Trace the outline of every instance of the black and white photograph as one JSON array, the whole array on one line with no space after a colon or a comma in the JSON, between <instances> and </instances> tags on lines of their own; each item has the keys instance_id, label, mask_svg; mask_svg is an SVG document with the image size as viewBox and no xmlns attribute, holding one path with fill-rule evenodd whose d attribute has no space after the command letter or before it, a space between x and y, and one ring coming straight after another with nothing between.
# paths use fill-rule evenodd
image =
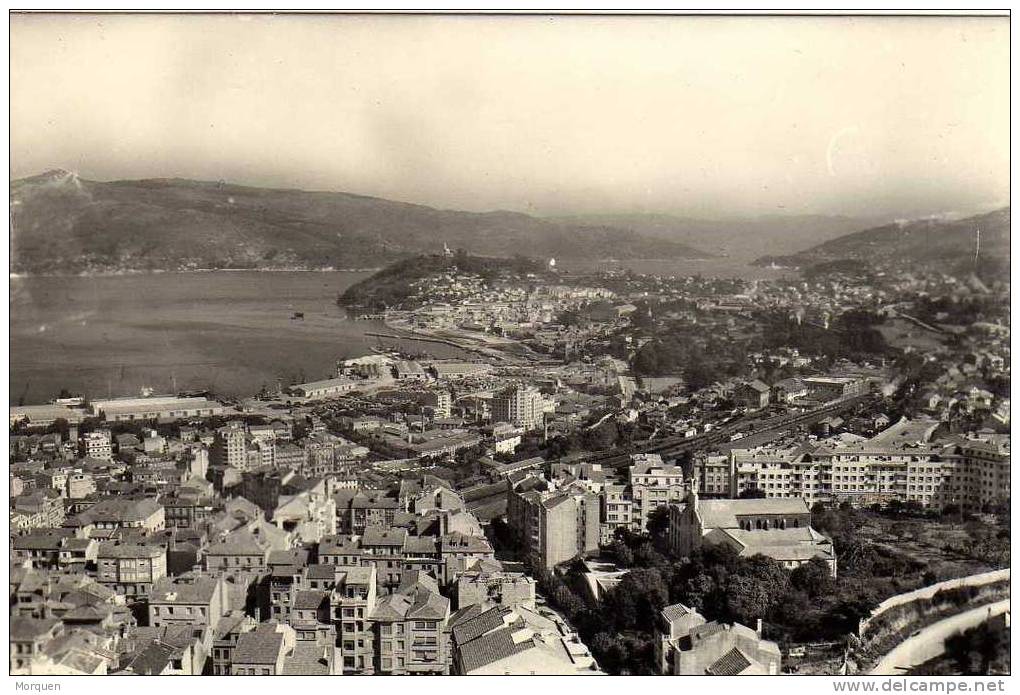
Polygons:
<instances>
[{"instance_id":1,"label":"black and white photograph","mask_svg":"<svg viewBox=\"0 0 1020 695\"><path fill-rule=\"evenodd\" d=\"M639 685L701 693L750 684L764 692L1006 692L1010 681L1011 481L1010 12L462 11L53 11L9 10L9 688L20 691L246 693L262 688L337 688L320 677L434 675L423 693L529 686L532 681L460 680L455 676L686 676ZM176 679L171 676L278 676L278 681ZM340 687L397 689L392 681L356 680ZM143 682L81 677L112 675L158 676Z\"/></svg>"}]
</instances>

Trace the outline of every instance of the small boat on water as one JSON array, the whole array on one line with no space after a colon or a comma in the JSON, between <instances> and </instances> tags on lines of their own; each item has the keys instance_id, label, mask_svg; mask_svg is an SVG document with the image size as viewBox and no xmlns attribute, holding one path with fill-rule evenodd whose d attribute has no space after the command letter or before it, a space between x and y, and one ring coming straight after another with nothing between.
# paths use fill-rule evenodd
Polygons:
<instances>
[{"instance_id":1,"label":"small boat on water","mask_svg":"<svg viewBox=\"0 0 1020 695\"><path fill-rule=\"evenodd\" d=\"M304 312L294 312L292 316L292 320L304 320Z\"/></svg>"}]
</instances>

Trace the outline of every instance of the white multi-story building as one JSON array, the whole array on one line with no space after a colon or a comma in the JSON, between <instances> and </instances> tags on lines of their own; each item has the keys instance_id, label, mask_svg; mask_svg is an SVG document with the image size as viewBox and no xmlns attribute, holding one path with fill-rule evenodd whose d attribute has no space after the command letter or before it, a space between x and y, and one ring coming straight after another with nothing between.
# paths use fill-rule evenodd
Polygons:
<instances>
[{"instance_id":1,"label":"white multi-story building","mask_svg":"<svg viewBox=\"0 0 1020 695\"><path fill-rule=\"evenodd\" d=\"M432 407L433 417L438 419L449 418L452 413L452 400L450 392L444 389L433 389L426 394L425 399L425 405Z\"/></svg>"},{"instance_id":2,"label":"white multi-story building","mask_svg":"<svg viewBox=\"0 0 1020 695\"><path fill-rule=\"evenodd\" d=\"M216 430L213 443L210 452L210 459L213 464L225 465L244 470L248 468L248 453L246 439L246 434L243 423L235 421Z\"/></svg>"},{"instance_id":3,"label":"white multi-story building","mask_svg":"<svg viewBox=\"0 0 1020 695\"><path fill-rule=\"evenodd\" d=\"M520 385L515 385L495 396L492 401L492 422L508 422L530 431L542 426L543 418L544 400L537 388Z\"/></svg>"},{"instance_id":4,"label":"white multi-story building","mask_svg":"<svg viewBox=\"0 0 1020 695\"><path fill-rule=\"evenodd\" d=\"M696 467L696 472L698 479L698 490L701 495L709 497L728 497L730 493L730 460L728 456L720 455L707 455L699 458Z\"/></svg>"},{"instance_id":5,"label":"white multi-story building","mask_svg":"<svg viewBox=\"0 0 1020 695\"><path fill-rule=\"evenodd\" d=\"M105 429L101 429L86 433L83 437L84 454L86 458L109 461L112 460L112 439L110 430Z\"/></svg>"},{"instance_id":6,"label":"white multi-story building","mask_svg":"<svg viewBox=\"0 0 1020 695\"><path fill-rule=\"evenodd\" d=\"M731 450L729 457L729 497L737 497L748 489L757 489L767 498L802 498L811 503L849 501L855 505L884 504L894 500L917 503L925 507L941 507L956 505L972 510L1005 502L1010 496L1009 435L979 434L929 441L938 423L903 420L871 439L834 444L822 443L789 449Z\"/></svg>"},{"instance_id":7,"label":"white multi-story building","mask_svg":"<svg viewBox=\"0 0 1020 695\"><path fill-rule=\"evenodd\" d=\"M666 464L658 454L640 454L632 456L633 464L629 471L629 479L633 504L632 520L635 530L646 531L649 516L656 508L665 506L671 503L682 501L687 494L689 486L685 481L683 470L679 466Z\"/></svg>"}]
</instances>

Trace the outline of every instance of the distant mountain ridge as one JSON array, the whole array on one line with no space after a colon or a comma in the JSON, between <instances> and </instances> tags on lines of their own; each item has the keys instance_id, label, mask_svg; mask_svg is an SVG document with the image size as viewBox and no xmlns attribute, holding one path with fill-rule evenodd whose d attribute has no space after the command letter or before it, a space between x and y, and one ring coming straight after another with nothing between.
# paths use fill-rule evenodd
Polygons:
<instances>
[{"instance_id":1,"label":"distant mountain ridge","mask_svg":"<svg viewBox=\"0 0 1020 695\"><path fill-rule=\"evenodd\" d=\"M263 188L179 179L158 179L100 182L83 179L68 171L56 170L11 182L12 273L56 274L134 270L174 270L204 268L301 269L378 267L420 253L434 253L446 244L480 255L510 257L525 251L529 256L597 260L608 258L708 258L713 255L688 245L606 225L560 224L523 214L503 211L478 213L447 210L347 193Z\"/></svg>"},{"instance_id":2,"label":"distant mountain ridge","mask_svg":"<svg viewBox=\"0 0 1020 695\"><path fill-rule=\"evenodd\" d=\"M853 217L837 215L804 214L800 215L765 215L724 219L712 219L656 213L614 213L581 215L548 218L564 224L601 224L629 230L648 236L688 244L714 254L723 255L736 259L749 261L766 254L775 255L790 254L831 239L891 221L890 217Z\"/></svg>"},{"instance_id":3,"label":"distant mountain ridge","mask_svg":"<svg viewBox=\"0 0 1020 695\"><path fill-rule=\"evenodd\" d=\"M947 270L959 272L978 271L982 274L1008 274L1010 246L1010 207L1005 207L994 211L957 220L926 219L883 225L843 236L788 256L764 256L754 262L758 265L776 265L801 269L837 261L859 261L875 268L938 265Z\"/></svg>"}]
</instances>

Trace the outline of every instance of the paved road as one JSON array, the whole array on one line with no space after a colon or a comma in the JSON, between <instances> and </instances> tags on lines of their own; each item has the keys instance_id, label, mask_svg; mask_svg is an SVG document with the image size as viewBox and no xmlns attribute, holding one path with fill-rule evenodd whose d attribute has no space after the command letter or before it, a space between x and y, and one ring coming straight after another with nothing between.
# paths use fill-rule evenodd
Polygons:
<instances>
[{"instance_id":1,"label":"paved road","mask_svg":"<svg viewBox=\"0 0 1020 695\"><path fill-rule=\"evenodd\" d=\"M931 598L940 591L965 586L979 586L991 583L1010 579L1010 567L948 580L917 589L913 591L892 596L881 602L868 619L862 622L861 629L862 633L869 623L888 609L923 598ZM875 544L886 548L891 552L898 552L899 549L880 543Z\"/></svg>"},{"instance_id":2,"label":"paved road","mask_svg":"<svg viewBox=\"0 0 1020 695\"><path fill-rule=\"evenodd\" d=\"M944 640L955 633L977 626L991 617L1009 611L1009 598L995 603L975 608L937 622L923 629L921 633L904 641L880 660L869 675L903 675L906 670L938 656L944 652Z\"/></svg>"}]
</instances>

